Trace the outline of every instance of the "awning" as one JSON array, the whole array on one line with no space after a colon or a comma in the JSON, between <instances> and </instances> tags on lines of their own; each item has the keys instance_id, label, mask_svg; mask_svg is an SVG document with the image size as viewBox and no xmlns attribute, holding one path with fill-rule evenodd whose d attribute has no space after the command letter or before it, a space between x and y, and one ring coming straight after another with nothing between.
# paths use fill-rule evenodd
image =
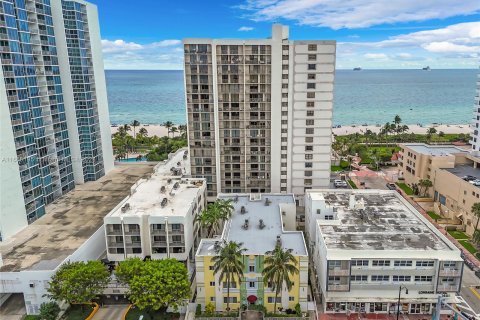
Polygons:
<instances>
[{"instance_id":1,"label":"awning","mask_svg":"<svg viewBox=\"0 0 480 320\"><path fill-rule=\"evenodd\" d=\"M257 301L257 297L255 295L251 295L247 297L247 301L250 303L255 303Z\"/></svg>"}]
</instances>

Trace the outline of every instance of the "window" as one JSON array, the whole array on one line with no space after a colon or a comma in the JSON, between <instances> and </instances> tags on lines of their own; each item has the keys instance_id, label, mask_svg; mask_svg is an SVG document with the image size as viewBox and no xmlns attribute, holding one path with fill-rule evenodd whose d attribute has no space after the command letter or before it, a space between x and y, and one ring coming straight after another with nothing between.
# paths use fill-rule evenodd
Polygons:
<instances>
[{"instance_id":1,"label":"window","mask_svg":"<svg viewBox=\"0 0 480 320\"><path fill-rule=\"evenodd\" d=\"M415 276L414 281L417 282L432 282L433 277L431 276Z\"/></svg>"},{"instance_id":2,"label":"window","mask_svg":"<svg viewBox=\"0 0 480 320\"><path fill-rule=\"evenodd\" d=\"M352 266L367 266L369 265L369 261L367 260L352 260L351 263Z\"/></svg>"},{"instance_id":3,"label":"window","mask_svg":"<svg viewBox=\"0 0 480 320\"><path fill-rule=\"evenodd\" d=\"M315 92L307 92L307 98L315 98Z\"/></svg>"},{"instance_id":4,"label":"window","mask_svg":"<svg viewBox=\"0 0 480 320\"><path fill-rule=\"evenodd\" d=\"M255 272L255 266L254 265L250 265L249 268L249 272Z\"/></svg>"},{"instance_id":5,"label":"window","mask_svg":"<svg viewBox=\"0 0 480 320\"><path fill-rule=\"evenodd\" d=\"M180 224L171 224L172 231L179 231L181 230L181 226L183 225Z\"/></svg>"},{"instance_id":6,"label":"window","mask_svg":"<svg viewBox=\"0 0 480 320\"><path fill-rule=\"evenodd\" d=\"M295 301L295 297L291 296L289 296L289 301Z\"/></svg>"},{"instance_id":7,"label":"window","mask_svg":"<svg viewBox=\"0 0 480 320\"><path fill-rule=\"evenodd\" d=\"M215 302L215 297L210 297L210 301L212 302Z\"/></svg>"},{"instance_id":8,"label":"window","mask_svg":"<svg viewBox=\"0 0 480 320\"><path fill-rule=\"evenodd\" d=\"M316 51L317 49L317 45L315 44L309 44L308 47L308 51Z\"/></svg>"},{"instance_id":9,"label":"window","mask_svg":"<svg viewBox=\"0 0 480 320\"><path fill-rule=\"evenodd\" d=\"M306 134L314 134L314 128L306 128Z\"/></svg>"},{"instance_id":10,"label":"window","mask_svg":"<svg viewBox=\"0 0 480 320\"><path fill-rule=\"evenodd\" d=\"M123 236L115 236L115 242L118 243L123 243Z\"/></svg>"},{"instance_id":11,"label":"window","mask_svg":"<svg viewBox=\"0 0 480 320\"><path fill-rule=\"evenodd\" d=\"M434 261L422 260L420 261L416 261L416 266L419 267L433 267L434 265Z\"/></svg>"},{"instance_id":12,"label":"window","mask_svg":"<svg viewBox=\"0 0 480 320\"><path fill-rule=\"evenodd\" d=\"M312 171L304 171L304 175L310 177L314 174L313 173Z\"/></svg>"},{"instance_id":13,"label":"window","mask_svg":"<svg viewBox=\"0 0 480 320\"><path fill-rule=\"evenodd\" d=\"M390 280L388 279L390 279L388 275L372 275L371 277L371 281L374 282L386 282Z\"/></svg>"},{"instance_id":14,"label":"window","mask_svg":"<svg viewBox=\"0 0 480 320\"><path fill-rule=\"evenodd\" d=\"M368 280L368 276L366 275L352 275L351 277L351 281L354 282L367 282Z\"/></svg>"},{"instance_id":15,"label":"window","mask_svg":"<svg viewBox=\"0 0 480 320\"><path fill-rule=\"evenodd\" d=\"M395 260L394 262L394 266L401 267L408 267L412 266L412 261L408 260Z\"/></svg>"},{"instance_id":16,"label":"window","mask_svg":"<svg viewBox=\"0 0 480 320\"><path fill-rule=\"evenodd\" d=\"M315 80L316 78L316 74L308 74L308 80Z\"/></svg>"},{"instance_id":17,"label":"window","mask_svg":"<svg viewBox=\"0 0 480 320\"><path fill-rule=\"evenodd\" d=\"M313 146L306 145L305 147L305 151L313 151Z\"/></svg>"},{"instance_id":18,"label":"window","mask_svg":"<svg viewBox=\"0 0 480 320\"><path fill-rule=\"evenodd\" d=\"M316 70L316 64L308 64L308 70Z\"/></svg>"},{"instance_id":19,"label":"window","mask_svg":"<svg viewBox=\"0 0 480 320\"><path fill-rule=\"evenodd\" d=\"M142 253L142 249L140 248L132 248L132 253L137 254L138 254Z\"/></svg>"},{"instance_id":20,"label":"window","mask_svg":"<svg viewBox=\"0 0 480 320\"><path fill-rule=\"evenodd\" d=\"M338 276L329 276L328 279L328 284L340 284L340 277Z\"/></svg>"},{"instance_id":21,"label":"window","mask_svg":"<svg viewBox=\"0 0 480 320\"><path fill-rule=\"evenodd\" d=\"M132 236L131 239L132 243L140 243L141 241L141 240L140 236Z\"/></svg>"},{"instance_id":22,"label":"window","mask_svg":"<svg viewBox=\"0 0 480 320\"><path fill-rule=\"evenodd\" d=\"M282 74L282 79L288 79L288 74Z\"/></svg>"},{"instance_id":23,"label":"window","mask_svg":"<svg viewBox=\"0 0 480 320\"><path fill-rule=\"evenodd\" d=\"M314 107L315 105L313 101L307 101L306 104L307 107Z\"/></svg>"},{"instance_id":24,"label":"window","mask_svg":"<svg viewBox=\"0 0 480 320\"><path fill-rule=\"evenodd\" d=\"M334 220L334 219L333 215L325 215L325 220Z\"/></svg>"},{"instance_id":25,"label":"window","mask_svg":"<svg viewBox=\"0 0 480 320\"><path fill-rule=\"evenodd\" d=\"M373 266L390 266L390 261L388 260L373 260L372 265Z\"/></svg>"},{"instance_id":26,"label":"window","mask_svg":"<svg viewBox=\"0 0 480 320\"><path fill-rule=\"evenodd\" d=\"M315 61L316 59L316 54L309 54L308 57L308 61Z\"/></svg>"},{"instance_id":27,"label":"window","mask_svg":"<svg viewBox=\"0 0 480 320\"><path fill-rule=\"evenodd\" d=\"M284 116L288 116L288 111L282 111L281 115Z\"/></svg>"},{"instance_id":28,"label":"window","mask_svg":"<svg viewBox=\"0 0 480 320\"><path fill-rule=\"evenodd\" d=\"M182 240L182 236L180 235L172 235L172 242L175 243L180 243L184 240Z\"/></svg>"},{"instance_id":29,"label":"window","mask_svg":"<svg viewBox=\"0 0 480 320\"><path fill-rule=\"evenodd\" d=\"M393 282L410 282L411 280L411 276L401 275L394 275L393 278Z\"/></svg>"},{"instance_id":30,"label":"window","mask_svg":"<svg viewBox=\"0 0 480 320\"><path fill-rule=\"evenodd\" d=\"M307 83L307 89L315 89L316 88L316 84L314 83Z\"/></svg>"},{"instance_id":31,"label":"window","mask_svg":"<svg viewBox=\"0 0 480 320\"><path fill-rule=\"evenodd\" d=\"M313 143L313 137L305 137L305 142L308 143Z\"/></svg>"},{"instance_id":32,"label":"window","mask_svg":"<svg viewBox=\"0 0 480 320\"><path fill-rule=\"evenodd\" d=\"M209 265L209 270L212 271L214 270L214 266L212 264L210 267Z\"/></svg>"},{"instance_id":33,"label":"window","mask_svg":"<svg viewBox=\"0 0 480 320\"><path fill-rule=\"evenodd\" d=\"M231 282L230 284L230 288L237 288L237 283L235 282ZM223 282L223 288L225 288L226 290L227 286L227 282Z\"/></svg>"},{"instance_id":34,"label":"window","mask_svg":"<svg viewBox=\"0 0 480 320\"><path fill-rule=\"evenodd\" d=\"M307 112L307 116L314 116L314 111L312 110L308 110Z\"/></svg>"},{"instance_id":35,"label":"window","mask_svg":"<svg viewBox=\"0 0 480 320\"><path fill-rule=\"evenodd\" d=\"M224 303L237 303L237 297L229 297L230 298L226 297L224 297ZM230 300L231 301L227 301L229 300Z\"/></svg>"},{"instance_id":36,"label":"window","mask_svg":"<svg viewBox=\"0 0 480 320\"><path fill-rule=\"evenodd\" d=\"M215 282L213 281L211 281L210 284L211 287L214 287L215 286Z\"/></svg>"},{"instance_id":37,"label":"window","mask_svg":"<svg viewBox=\"0 0 480 320\"><path fill-rule=\"evenodd\" d=\"M306 119L306 125L309 126L310 125L314 125L314 120L312 119Z\"/></svg>"},{"instance_id":38,"label":"window","mask_svg":"<svg viewBox=\"0 0 480 320\"><path fill-rule=\"evenodd\" d=\"M454 261L447 261L443 262L443 267L446 268L455 268L456 266L456 262Z\"/></svg>"},{"instance_id":39,"label":"window","mask_svg":"<svg viewBox=\"0 0 480 320\"><path fill-rule=\"evenodd\" d=\"M311 185L312 183L312 179L304 179L304 185Z\"/></svg>"},{"instance_id":40,"label":"window","mask_svg":"<svg viewBox=\"0 0 480 320\"><path fill-rule=\"evenodd\" d=\"M268 301L269 304L271 304L275 303L275 297L268 297L267 301ZM277 303L281 303L281 297L276 297L276 301Z\"/></svg>"},{"instance_id":41,"label":"window","mask_svg":"<svg viewBox=\"0 0 480 320\"><path fill-rule=\"evenodd\" d=\"M305 160L312 160L313 158L313 154L305 154Z\"/></svg>"},{"instance_id":42,"label":"window","mask_svg":"<svg viewBox=\"0 0 480 320\"><path fill-rule=\"evenodd\" d=\"M312 168L313 167L313 163L311 162L305 162L305 168Z\"/></svg>"}]
</instances>

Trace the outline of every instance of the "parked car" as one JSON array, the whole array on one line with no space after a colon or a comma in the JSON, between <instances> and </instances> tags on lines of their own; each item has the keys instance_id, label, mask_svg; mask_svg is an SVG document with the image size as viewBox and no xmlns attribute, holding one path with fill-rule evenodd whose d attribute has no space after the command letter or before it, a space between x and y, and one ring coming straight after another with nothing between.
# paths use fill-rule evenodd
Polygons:
<instances>
[{"instance_id":1,"label":"parked car","mask_svg":"<svg viewBox=\"0 0 480 320\"><path fill-rule=\"evenodd\" d=\"M342 180L334 180L334 184L335 188L347 188L348 186L346 181Z\"/></svg>"},{"instance_id":2,"label":"parked car","mask_svg":"<svg viewBox=\"0 0 480 320\"><path fill-rule=\"evenodd\" d=\"M477 179L468 181L470 183L476 186L480 186L480 179Z\"/></svg>"},{"instance_id":3,"label":"parked car","mask_svg":"<svg viewBox=\"0 0 480 320\"><path fill-rule=\"evenodd\" d=\"M477 179L476 177L469 175L465 175L467 176L463 176L462 179L466 181L472 181Z\"/></svg>"},{"instance_id":4,"label":"parked car","mask_svg":"<svg viewBox=\"0 0 480 320\"><path fill-rule=\"evenodd\" d=\"M391 190L396 190L396 185L393 183L388 183L387 182L386 187Z\"/></svg>"}]
</instances>

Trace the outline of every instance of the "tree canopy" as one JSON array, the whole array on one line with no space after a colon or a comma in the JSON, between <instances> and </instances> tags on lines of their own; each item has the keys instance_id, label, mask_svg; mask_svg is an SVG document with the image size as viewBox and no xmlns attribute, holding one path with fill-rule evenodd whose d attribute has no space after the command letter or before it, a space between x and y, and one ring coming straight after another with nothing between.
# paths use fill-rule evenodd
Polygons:
<instances>
[{"instance_id":1,"label":"tree canopy","mask_svg":"<svg viewBox=\"0 0 480 320\"><path fill-rule=\"evenodd\" d=\"M190 297L190 283L188 277L187 270L184 264L174 259L154 260L149 260L143 261L137 258L132 258L121 262L117 269L116 274L120 281L124 281L129 287L128 295L132 303L142 310L146 309L155 310L165 309L170 306L176 309L187 302Z\"/></svg>"},{"instance_id":2,"label":"tree canopy","mask_svg":"<svg viewBox=\"0 0 480 320\"><path fill-rule=\"evenodd\" d=\"M48 296L54 300L65 301L69 303L89 303L100 294L108 283L110 278L110 274L106 267L98 260L85 262L81 261L75 262L68 262L60 266L56 273L53 275L48 289Z\"/></svg>"}]
</instances>

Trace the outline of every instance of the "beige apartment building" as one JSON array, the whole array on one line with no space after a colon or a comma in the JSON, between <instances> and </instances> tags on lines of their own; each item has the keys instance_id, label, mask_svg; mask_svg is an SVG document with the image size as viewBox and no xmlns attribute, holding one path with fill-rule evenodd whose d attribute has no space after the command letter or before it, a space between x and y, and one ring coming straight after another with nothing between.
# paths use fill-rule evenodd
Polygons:
<instances>
[{"instance_id":1,"label":"beige apartment building","mask_svg":"<svg viewBox=\"0 0 480 320\"><path fill-rule=\"evenodd\" d=\"M329 186L330 166L333 89L336 45L335 41L310 40L292 41L288 39L288 26L273 24L271 37L267 39L184 39L185 65L185 80L189 143L192 175L206 179L208 200L214 201L218 193L293 193L302 196L306 189Z\"/></svg>"},{"instance_id":2,"label":"beige apartment building","mask_svg":"<svg viewBox=\"0 0 480 320\"><path fill-rule=\"evenodd\" d=\"M433 187L428 190L429 195L434 198L434 210L445 217L453 219L458 219L464 226L467 234L472 235L476 224L477 219L471 212L471 208L473 204L480 201L480 187L466 180L467 178L472 179L480 179L480 158L473 155L467 150L451 145L437 145L417 144L413 143L411 144L402 144L400 153L401 157L399 165L401 172L406 184L411 186L412 184L417 183L422 179L428 179L433 182Z\"/></svg>"}]
</instances>

